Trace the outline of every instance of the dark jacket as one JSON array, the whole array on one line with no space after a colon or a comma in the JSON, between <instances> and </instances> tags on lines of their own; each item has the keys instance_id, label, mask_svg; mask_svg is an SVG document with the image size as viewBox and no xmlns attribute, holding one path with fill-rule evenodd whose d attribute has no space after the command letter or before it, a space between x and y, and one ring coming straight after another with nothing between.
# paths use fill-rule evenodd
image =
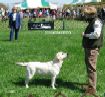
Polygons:
<instances>
[{"instance_id":1,"label":"dark jacket","mask_svg":"<svg viewBox=\"0 0 105 97\"><path fill-rule=\"evenodd\" d=\"M19 29L20 27L21 22L20 15L19 13L16 13L16 21L15 25L16 29ZM9 18L9 27L12 28L13 26L13 13L10 13Z\"/></svg>"},{"instance_id":2,"label":"dark jacket","mask_svg":"<svg viewBox=\"0 0 105 97\"><path fill-rule=\"evenodd\" d=\"M83 47L86 48L98 48L96 47L100 48L103 44L103 31L101 31L101 34L99 38L97 39L90 39L87 37L83 37L82 44ZM89 33L94 32L94 24L96 19L93 19L89 24L86 29L85 32L85 34L91 34ZM99 19L101 22L101 23L103 22Z\"/></svg>"}]
</instances>

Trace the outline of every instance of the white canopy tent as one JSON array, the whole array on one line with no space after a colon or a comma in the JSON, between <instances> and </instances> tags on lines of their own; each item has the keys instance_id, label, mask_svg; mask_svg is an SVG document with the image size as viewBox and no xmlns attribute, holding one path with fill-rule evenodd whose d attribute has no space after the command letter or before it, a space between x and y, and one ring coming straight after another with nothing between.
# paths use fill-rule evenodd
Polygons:
<instances>
[{"instance_id":1,"label":"white canopy tent","mask_svg":"<svg viewBox=\"0 0 105 97\"><path fill-rule=\"evenodd\" d=\"M81 4L85 3L96 2L101 2L101 0L73 0L72 4L80 4L81 2Z\"/></svg>"},{"instance_id":2,"label":"white canopy tent","mask_svg":"<svg viewBox=\"0 0 105 97\"><path fill-rule=\"evenodd\" d=\"M57 5L52 3L47 2L44 0L24 0L24 2L17 4L14 5L14 7L19 7L21 9L25 9L32 8L30 9L37 8L46 8L57 9Z\"/></svg>"}]
</instances>

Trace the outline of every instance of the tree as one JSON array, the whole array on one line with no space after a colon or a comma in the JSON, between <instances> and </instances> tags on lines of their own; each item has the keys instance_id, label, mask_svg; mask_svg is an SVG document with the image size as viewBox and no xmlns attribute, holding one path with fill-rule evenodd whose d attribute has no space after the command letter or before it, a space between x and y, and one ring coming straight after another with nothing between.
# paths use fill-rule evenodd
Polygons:
<instances>
[{"instance_id":1,"label":"tree","mask_svg":"<svg viewBox=\"0 0 105 97\"><path fill-rule=\"evenodd\" d=\"M101 2L105 2L105 0L101 0Z\"/></svg>"},{"instance_id":2,"label":"tree","mask_svg":"<svg viewBox=\"0 0 105 97\"><path fill-rule=\"evenodd\" d=\"M7 8L7 6L5 4L1 3L0 4L0 8L8 9Z\"/></svg>"}]
</instances>

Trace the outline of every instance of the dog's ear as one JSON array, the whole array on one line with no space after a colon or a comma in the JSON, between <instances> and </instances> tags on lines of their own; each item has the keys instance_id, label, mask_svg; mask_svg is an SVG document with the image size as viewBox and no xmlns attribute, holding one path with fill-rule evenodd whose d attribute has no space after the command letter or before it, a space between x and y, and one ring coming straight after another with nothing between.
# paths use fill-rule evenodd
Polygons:
<instances>
[{"instance_id":1,"label":"dog's ear","mask_svg":"<svg viewBox=\"0 0 105 97\"><path fill-rule=\"evenodd\" d=\"M56 57L58 60L62 60L62 58L60 54L61 53L57 53Z\"/></svg>"}]
</instances>

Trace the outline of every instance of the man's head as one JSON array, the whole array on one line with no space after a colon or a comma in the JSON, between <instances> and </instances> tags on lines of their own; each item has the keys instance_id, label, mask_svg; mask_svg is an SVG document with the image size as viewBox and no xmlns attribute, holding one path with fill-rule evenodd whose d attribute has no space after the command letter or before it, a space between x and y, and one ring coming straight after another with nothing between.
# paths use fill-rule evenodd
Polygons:
<instances>
[{"instance_id":1,"label":"man's head","mask_svg":"<svg viewBox=\"0 0 105 97\"><path fill-rule=\"evenodd\" d=\"M91 6L89 7L87 7L83 8L83 10L84 14L93 15L97 14L97 9L95 7Z\"/></svg>"},{"instance_id":2,"label":"man's head","mask_svg":"<svg viewBox=\"0 0 105 97\"><path fill-rule=\"evenodd\" d=\"M17 8L15 7L13 7L12 10L13 13L16 13L17 12Z\"/></svg>"},{"instance_id":3,"label":"man's head","mask_svg":"<svg viewBox=\"0 0 105 97\"><path fill-rule=\"evenodd\" d=\"M90 20L96 17L97 15L97 9L95 7L91 6L83 8L83 12L86 17Z\"/></svg>"}]
</instances>

